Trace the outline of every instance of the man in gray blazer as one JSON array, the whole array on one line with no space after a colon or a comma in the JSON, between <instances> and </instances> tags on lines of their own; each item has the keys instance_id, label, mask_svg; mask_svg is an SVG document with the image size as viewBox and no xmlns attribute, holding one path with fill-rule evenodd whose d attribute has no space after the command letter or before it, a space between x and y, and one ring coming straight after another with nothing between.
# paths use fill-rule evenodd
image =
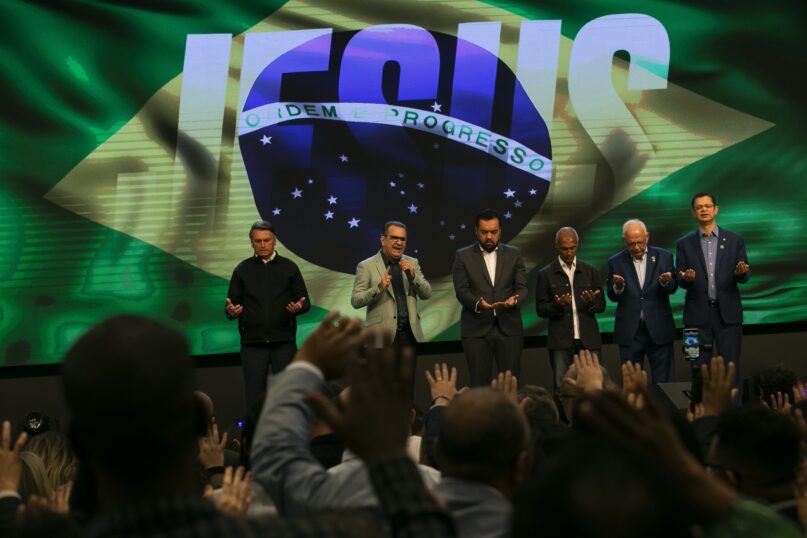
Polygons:
<instances>
[{"instance_id":1,"label":"man in gray blazer","mask_svg":"<svg viewBox=\"0 0 807 538\"><path fill-rule=\"evenodd\" d=\"M475 229L478 242L457 251L453 268L453 280L456 296L462 306L460 328L462 342L469 368L471 386L485 386L491 383L491 369L494 361L499 372L510 371L517 377L520 373L520 358L523 346L523 328L519 304L525 301L527 294L527 281L525 265L518 249L500 242L501 232L501 218L495 211L488 209L477 215Z\"/></svg>"},{"instance_id":2,"label":"man in gray blazer","mask_svg":"<svg viewBox=\"0 0 807 538\"><path fill-rule=\"evenodd\" d=\"M406 225L397 221L386 222L380 239L381 249L374 255L358 264L350 302L355 309L367 307L365 327L372 328L378 333L389 331L395 335L393 344L398 350L408 346L414 352L417 342L425 341L417 308L417 299L428 299L432 294L431 286L422 273L417 259L404 255L407 239Z\"/></svg>"}]
</instances>

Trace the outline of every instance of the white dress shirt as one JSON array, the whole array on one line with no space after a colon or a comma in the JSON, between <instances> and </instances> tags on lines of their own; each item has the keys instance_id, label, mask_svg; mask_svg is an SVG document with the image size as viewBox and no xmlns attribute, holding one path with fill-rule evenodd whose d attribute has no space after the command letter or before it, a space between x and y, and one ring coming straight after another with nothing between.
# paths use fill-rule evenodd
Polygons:
<instances>
[{"instance_id":1,"label":"white dress shirt","mask_svg":"<svg viewBox=\"0 0 807 538\"><path fill-rule=\"evenodd\" d=\"M580 339L579 322L576 305L574 286L574 275L576 267L576 256L569 267L559 256L560 266L566 274L569 280L570 286L570 292L572 296L572 300L571 307L572 305L573 328L573 339Z\"/></svg>"}]
</instances>

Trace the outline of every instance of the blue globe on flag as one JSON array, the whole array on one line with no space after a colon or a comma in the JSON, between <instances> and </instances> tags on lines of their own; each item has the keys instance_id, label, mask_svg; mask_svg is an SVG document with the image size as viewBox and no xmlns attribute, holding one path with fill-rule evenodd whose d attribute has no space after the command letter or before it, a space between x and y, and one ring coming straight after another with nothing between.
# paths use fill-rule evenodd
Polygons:
<instances>
[{"instance_id":1,"label":"blue globe on flag","mask_svg":"<svg viewBox=\"0 0 807 538\"><path fill-rule=\"evenodd\" d=\"M475 214L488 207L502 214L502 242L511 241L535 215L546 197L551 177L551 146L547 125L508 66L488 51L463 39L410 26L400 25L322 35L294 48L267 65L249 92L239 120L239 143L260 217L275 223L282 243L296 254L317 266L352 274L357 263L376 249L385 221L400 220L408 227L407 253L419 258L432 278L450 273L455 250L474 241Z\"/></svg>"}]
</instances>

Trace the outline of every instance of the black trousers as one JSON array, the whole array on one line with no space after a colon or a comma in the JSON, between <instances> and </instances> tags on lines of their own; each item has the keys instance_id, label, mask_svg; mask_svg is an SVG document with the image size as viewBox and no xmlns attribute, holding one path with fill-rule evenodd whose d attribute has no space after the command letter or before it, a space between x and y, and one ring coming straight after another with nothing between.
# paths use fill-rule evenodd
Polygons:
<instances>
[{"instance_id":1,"label":"black trousers","mask_svg":"<svg viewBox=\"0 0 807 538\"><path fill-rule=\"evenodd\" d=\"M269 370L274 374L281 372L292 361L297 349L295 340L282 342L259 344L242 344L240 354L244 379L246 406L247 412L266 390Z\"/></svg>"},{"instance_id":2,"label":"black trousers","mask_svg":"<svg viewBox=\"0 0 807 538\"><path fill-rule=\"evenodd\" d=\"M489 331L484 337L462 337L462 343L469 369L471 387L484 386L489 386L493 375L492 369L494 364L497 372L511 371L515 376L520 377L520 362L523 345L523 335L507 335L502 332L496 320Z\"/></svg>"},{"instance_id":3,"label":"black trousers","mask_svg":"<svg viewBox=\"0 0 807 538\"><path fill-rule=\"evenodd\" d=\"M421 379L415 370L417 363L417 341L411 329L410 325L407 324L397 330L392 344L396 351L398 360L402 360L402 355L405 349L411 350L411 364L408 370L410 379L403 381L408 388L410 401L413 401L414 395L414 386L418 379Z\"/></svg>"}]
</instances>

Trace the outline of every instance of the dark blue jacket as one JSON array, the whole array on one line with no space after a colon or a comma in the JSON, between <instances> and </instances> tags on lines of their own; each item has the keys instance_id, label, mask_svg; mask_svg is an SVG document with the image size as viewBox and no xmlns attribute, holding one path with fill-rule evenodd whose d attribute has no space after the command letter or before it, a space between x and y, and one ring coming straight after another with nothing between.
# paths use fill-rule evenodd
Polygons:
<instances>
[{"instance_id":1,"label":"dark blue jacket","mask_svg":"<svg viewBox=\"0 0 807 538\"><path fill-rule=\"evenodd\" d=\"M645 278L643 283L639 283L632 258L628 250L623 250L608 259L608 271L607 294L612 301L617 303L614 328L614 343L627 347L632 343L640 322L640 312L644 312L644 320L650 336L654 344L664 344L672 342L676 336L675 324L669 298L678 288L675 278L675 271L672 254L668 250L648 245ZM625 280L625 288L621 294L614 293L613 278L614 274L622 276ZM659 275L669 271L674 277L665 287L659 283Z\"/></svg>"},{"instance_id":2,"label":"dark blue jacket","mask_svg":"<svg viewBox=\"0 0 807 538\"><path fill-rule=\"evenodd\" d=\"M685 326L703 325L708 322L708 284L706 266L698 230L679 239L676 246L676 276L681 287L687 290L685 300L683 320ZM738 261L748 262L744 241L740 235L720 227L718 233L718 245L715 272L715 278L720 315L726 324L740 324L743 320L742 304L737 283L747 282L751 275L750 269L741 277L735 276L734 271ZM696 272L695 280L689 284L678 278L678 273L690 268Z\"/></svg>"}]
</instances>

